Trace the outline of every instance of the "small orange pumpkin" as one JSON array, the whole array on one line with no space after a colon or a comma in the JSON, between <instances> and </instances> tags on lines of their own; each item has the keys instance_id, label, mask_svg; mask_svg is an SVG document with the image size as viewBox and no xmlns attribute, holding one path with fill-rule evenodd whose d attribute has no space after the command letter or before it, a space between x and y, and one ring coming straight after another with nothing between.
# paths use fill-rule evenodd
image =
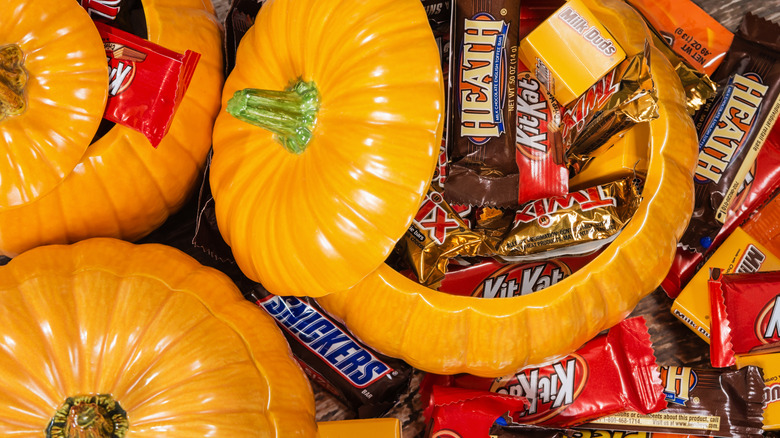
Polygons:
<instances>
[{"instance_id":1,"label":"small orange pumpkin","mask_svg":"<svg viewBox=\"0 0 780 438\"><path fill-rule=\"evenodd\" d=\"M89 142L96 128L80 128L77 136L66 129L71 122L65 119L55 123L62 133L44 128L38 112L24 116L10 116L0 121L1 130L16 123L15 118L36 116L36 123L27 123L26 128L37 128L30 137L42 142L56 143L77 138L86 139L78 153L72 152L67 165L62 161L57 182L47 177L45 172L30 172L22 175L24 182L16 185L35 187L38 180L49 181L50 190L36 190L26 203L14 205L7 201L0 201L0 254L13 256L38 245L73 242L95 236L105 236L131 240L139 239L163 223L168 216L180 208L189 195L204 163L211 143L212 126L218 110L223 80L221 31L211 3L198 0L141 0L150 41L178 52L189 49L202 54L194 76L166 136L155 150L142 133L117 125L90 146ZM0 0L0 29L14 29L16 25L31 29L27 36L16 34L13 40L0 41L0 45L17 44L24 49L29 46L28 41L51 41L51 23L62 20L61 15L37 13L48 3L57 4L51 10L67 7L81 8L76 2L48 0ZM97 93L85 94L76 89L48 97L38 95L39 87L27 89L28 110L35 110L34 102L51 98L54 106L92 107L99 103L102 117L104 96ZM35 84L40 71L56 70L70 60L46 56L33 60L42 67L32 70L32 57L28 54L24 63L30 67L28 83ZM4 185L17 174L13 170L0 166L0 194L7 191ZM101 49L99 53L89 52L89 56L101 64L106 88L108 79L105 52ZM70 41L69 27L63 25L60 38ZM83 44L94 45L96 30ZM82 102L67 103L81 96ZM69 42L76 48L82 42Z\"/></svg>"},{"instance_id":2,"label":"small orange pumpkin","mask_svg":"<svg viewBox=\"0 0 780 438\"><path fill-rule=\"evenodd\" d=\"M105 438L174 436L178 438L273 436L285 437L316 436L314 400L307 378L292 357L288 345L272 318L244 298L226 275L201 265L178 250L158 244L137 245L114 239L99 238L68 245L43 246L20 255L0 269L0 383L0 435L57 438Z\"/></svg>"},{"instance_id":3,"label":"small orange pumpkin","mask_svg":"<svg viewBox=\"0 0 780 438\"><path fill-rule=\"evenodd\" d=\"M651 70L657 88L660 118L649 122L649 129L627 131L625 141L649 142L651 152L648 174L643 191L643 199L632 219L613 242L590 264L553 286L529 295L497 299L487 299L447 295L421 286L384 265L350 290L323 297L319 300L323 307L342 319L353 333L383 353L400 358L425 371L446 374L465 372L482 376L499 377L528 365L541 363L553 357L570 353L599 332L614 325L628 315L640 299L655 289L666 275L675 253L676 244L687 224L693 208L692 178L697 152L696 133L685 106L685 97L677 76L661 53L653 47L651 55ZM589 7L629 54L642 51L649 32L641 19L631 7L618 0L585 0Z\"/></svg>"},{"instance_id":4,"label":"small orange pumpkin","mask_svg":"<svg viewBox=\"0 0 780 438\"><path fill-rule=\"evenodd\" d=\"M243 272L275 294L318 296L349 288L382 264L415 215L436 164L443 127L443 87L437 47L420 0L276 0L265 4L237 50L236 65L225 84L222 109L242 111L243 120L265 116L266 126L275 124L276 134L240 120L223 111L216 120L210 178L219 229ZM238 89L267 89L240 95L246 107L228 103ZM300 119L308 122L298 126L291 122ZM261 102L271 110L260 109Z\"/></svg>"},{"instance_id":5,"label":"small orange pumpkin","mask_svg":"<svg viewBox=\"0 0 780 438\"><path fill-rule=\"evenodd\" d=\"M86 11L73 1L43 0L31 2L22 2L15 0L0 0L0 8L3 12L0 18L0 156L8 157L0 162L0 211L26 204L49 192L70 174L85 152L101 121L107 96L108 80L104 49L100 36Z\"/></svg>"}]
</instances>

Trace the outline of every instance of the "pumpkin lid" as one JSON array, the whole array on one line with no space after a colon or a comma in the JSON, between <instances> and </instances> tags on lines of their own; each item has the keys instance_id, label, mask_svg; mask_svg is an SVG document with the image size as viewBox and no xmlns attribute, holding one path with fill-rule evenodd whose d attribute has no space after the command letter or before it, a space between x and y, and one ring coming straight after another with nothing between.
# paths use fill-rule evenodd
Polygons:
<instances>
[{"instance_id":1,"label":"pumpkin lid","mask_svg":"<svg viewBox=\"0 0 780 438\"><path fill-rule=\"evenodd\" d=\"M210 178L219 229L244 273L274 294L320 296L351 287L380 266L407 229L418 210L438 158L443 126L444 90L438 49L420 0L340 0L324 2L313 0L276 0L265 4L237 50L237 62L223 90L223 107L245 119L271 120L275 132L238 120L223 110L215 124ZM235 92L249 88L256 89L242 93L229 103ZM303 124L286 123L287 119L304 119ZM273 103L277 95L285 104Z\"/></svg>"},{"instance_id":2,"label":"pumpkin lid","mask_svg":"<svg viewBox=\"0 0 780 438\"><path fill-rule=\"evenodd\" d=\"M104 48L100 36L87 12L76 1L38 0L33 2L16 0L0 0L0 8L3 12L0 22L0 155L7 159L0 161L0 210L26 204L49 192L72 172L84 154L97 130L103 115L108 91L108 74Z\"/></svg>"},{"instance_id":3,"label":"pumpkin lid","mask_svg":"<svg viewBox=\"0 0 780 438\"><path fill-rule=\"evenodd\" d=\"M270 317L243 297L225 274L203 266L178 250L158 244L135 245L119 240L102 238L83 241L71 246L43 246L24 253L0 268L0 393L0 427L6 435L41 436L48 426L51 436L100 436L84 432L59 435L68 416L94 411L120 415L125 420L112 422L114 430L127 429L136 436L159 435L161 431L180 438L263 436L315 436L314 401L307 379L294 361L284 337Z\"/></svg>"}]
</instances>

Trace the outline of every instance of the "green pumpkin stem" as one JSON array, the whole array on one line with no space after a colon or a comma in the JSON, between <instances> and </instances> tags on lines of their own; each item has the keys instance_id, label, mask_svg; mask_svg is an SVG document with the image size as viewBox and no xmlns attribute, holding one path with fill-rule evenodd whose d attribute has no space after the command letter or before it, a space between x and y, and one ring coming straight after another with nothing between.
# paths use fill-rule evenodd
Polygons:
<instances>
[{"instance_id":1,"label":"green pumpkin stem","mask_svg":"<svg viewBox=\"0 0 780 438\"><path fill-rule=\"evenodd\" d=\"M299 154L305 150L311 138L320 104L319 94L315 82L305 82L299 79L294 81L283 91L254 89L250 88L237 91L228 102L227 111L238 119L263 128L276 134L277 139L285 149L292 153Z\"/></svg>"},{"instance_id":2,"label":"green pumpkin stem","mask_svg":"<svg viewBox=\"0 0 780 438\"><path fill-rule=\"evenodd\" d=\"M122 438L126 436L129 426L126 412L121 407L110 395L104 394L97 395L82 395L67 398L63 404L57 409L46 430L46 438Z\"/></svg>"}]
</instances>

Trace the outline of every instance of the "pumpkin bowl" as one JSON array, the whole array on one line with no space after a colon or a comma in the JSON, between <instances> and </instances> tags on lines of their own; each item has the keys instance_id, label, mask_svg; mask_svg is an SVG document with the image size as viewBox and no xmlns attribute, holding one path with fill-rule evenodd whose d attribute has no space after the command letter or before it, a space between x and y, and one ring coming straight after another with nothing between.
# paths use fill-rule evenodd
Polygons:
<instances>
[{"instance_id":1,"label":"pumpkin bowl","mask_svg":"<svg viewBox=\"0 0 780 438\"><path fill-rule=\"evenodd\" d=\"M42 246L24 253L0 268L0 396L0 435L58 438L86 437L105 438L172 436L180 438L268 436L299 437L317 435L314 400L308 380L294 360L284 337L270 317L245 299L225 274L202 265L178 250L159 244L136 245L116 239L96 238L69 245Z\"/></svg>"},{"instance_id":2,"label":"pumpkin bowl","mask_svg":"<svg viewBox=\"0 0 780 438\"><path fill-rule=\"evenodd\" d=\"M26 134L39 145L55 145L77 138L85 142L61 162L60 172L29 172L21 176L14 168L0 167L0 254L12 257L36 246L57 243L69 243L92 237L112 237L127 240L137 240L154 230L183 205L190 195L210 150L213 122L218 111L223 81L221 30L211 2L196 0L142 0L137 3L142 7L148 40L179 53L189 49L201 55L193 77L166 135L155 149L142 133L117 124L90 144L104 110L108 75L105 52L100 37L83 9L75 14L87 22L79 25L77 30L91 29L94 38L68 43L70 47L98 47L94 50L75 50L78 55L91 57L77 65L98 64L101 83L86 93L77 88L83 82L71 79L71 75L62 75L72 86L56 95L39 95L46 87L32 87L27 90L28 110L36 110L35 102L46 102L58 108L55 115L74 110L70 119L49 117L57 129L49 129L43 120L25 124ZM1 0L2 10L10 12L0 17L0 24L9 19L7 29L26 28L34 29L0 44L17 44L23 48L31 45L30 39L57 47L56 40L72 41L68 33L59 32L60 38L52 38L50 22L60 23L62 28L69 30L75 25L66 26L61 23L69 16L62 14L41 14L33 12L45 8L45 3L20 0ZM45 180L48 191L41 189L21 201L4 201L6 186L14 177L23 178L18 186L39 187ZM39 50L26 57L43 71L58 70L59 64L71 61ZM95 105L99 106L99 114L88 128L78 128L78 135L71 132ZM0 131L14 128L19 117L41 115L39 111L0 120ZM60 8L73 3L46 0L54 3ZM30 83L36 84L40 76L31 76ZM21 22L13 21L20 17L30 17ZM82 102L72 103L79 95ZM33 155L42 155L33 147Z\"/></svg>"},{"instance_id":3,"label":"pumpkin bowl","mask_svg":"<svg viewBox=\"0 0 780 438\"><path fill-rule=\"evenodd\" d=\"M653 291L661 282L671 265L677 242L689 221L693 206L693 173L697 150L696 134L691 119L686 112L684 94L676 74L661 53L653 47L650 57L652 75L657 91L660 116L641 129L631 129L625 135L625 141L648 142L650 151L649 167L639 207L630 221L612 243L589 264L556 284L533 294L509 298L489 299L448 295L422 286L384 265L350 290L318 299L324 308L341 319L355 335L384 354L401 358L418 369L441 374L467 373L491 377L503 376L527 365L542 363L573 351L601 331L614 325L627 316L641 298ZM630 6L618 0L586 0L587 5L630 55L642 51L650 33L641 18Z\"/></svg>"}]
</instances>

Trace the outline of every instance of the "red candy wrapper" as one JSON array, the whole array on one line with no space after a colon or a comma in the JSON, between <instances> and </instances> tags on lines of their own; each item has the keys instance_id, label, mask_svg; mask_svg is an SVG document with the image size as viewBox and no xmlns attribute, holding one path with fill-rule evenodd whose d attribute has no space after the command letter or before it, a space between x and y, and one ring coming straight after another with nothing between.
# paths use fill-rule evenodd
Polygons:
<instances>
[{"instance_id":1,"label":"red candy wrapper","mask_svg":"<svg viewBox=\"0 0 780 438\"><path fill-rule=\"evenodd\" d=\"M491 427L499 417L516 412L523 411L529 403L524 398L498 395L491 392L438 386L434 385L431 389L430 398L424 414L429 420L430 427L428 436L432 438L487 438Z\"/></svg>"},{"instance_id":2,"label":"red candy wrapper","mask_svg":"<svg viewBox=\"0 0 780 438\"><path fill-rule=\"evenodd\" d=\"M99 22L95 22L103 40L109 65L109 93L104 118L143 133L156 148L169 129L176 111L189 85L200 57L198 53L188 50L181 54L160 46L128 33Z\"/></svg>"},{"instance_id":3,"label":"red candy wrapper","mask_svg":"<svg viewBox=\"0 0 780 438\"><path fill-rule=\"evenodd\" d=\"M523 204L533 200L558 196L565 196L568 192L569 173L564 156L565 152L559 127L561 115L558 103L523 63L518 60L517 90L516 157L520 180L518 196L518 203Z\"/></svg>"},{"instance_id":4,"label":"red candy wrapper","mask_svg":"<svg viewBox=\"0 0 780 438\"><path fill-rule=\"evenodd\" d=\"M440 376L437 383L466 389L485 390L501 394L528 398L529 405L526 410L513 417L515 422L527 424L538 424L550 427L567 427L585 423L599 417L629 410L636 410L645 413L656 412L666 407L658 366L655 359L649 335L643 318L639 317L625 320L615 326L605 335L598 336L570 355L543 366L525 368L514 374L495 379L484 378L470 375Z\"/></svg>"},{"instance_id":5,"label":"red candy wrapper","mask_svg":"<svg viewBox=\"0 0 780 438\"><path fill-rule=\"evenodd\" d=\"M780 346L780 285L780 271L764 272L745 274L722 274L720 270L713 269L709 283L712 321L711 326L711 341L710 346L711 360L713 367L727 367L735 364L735 354L744 354L753 352L757 349L769 347L771 343Z\"/></svg>"}]
</instances>

